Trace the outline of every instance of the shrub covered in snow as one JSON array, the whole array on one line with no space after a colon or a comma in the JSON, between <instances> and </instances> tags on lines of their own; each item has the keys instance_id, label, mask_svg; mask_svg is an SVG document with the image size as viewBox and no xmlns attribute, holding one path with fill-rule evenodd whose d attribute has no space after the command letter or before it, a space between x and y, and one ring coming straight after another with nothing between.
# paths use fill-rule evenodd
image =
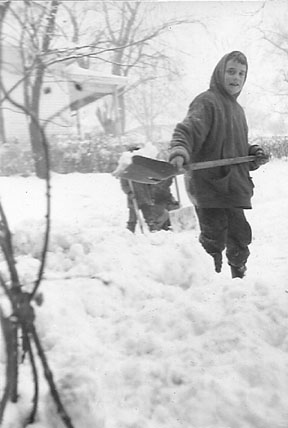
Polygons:
<instances>
[{"instance_id":1,"label":"shrub covered in snow","mask_svg":"<svg viewBox=\"0 0 288 428\"><path fill-rule=\"evenodd\" d=\"M0 146L0 175L8 176L13 175L19 174L25 176L31 175L34 171L34 166L32 154L30 150L27 146L23 147L22 145L17 142L13 142Z\"/></svg>"},{"instance_id":2,"label":"shrub covered in snow","mask_svg":"<svg viewBox=\"0 0 288 428\"><path fill-rule=\"evenodd\" d=\"M81 172L85 173L96 172L110 172L116 167L119 156L125 149L125 141L112 137L103 135L99 136L93 136L84 140L79 140L77 137L61 135L50 141L50 147L51 167L53 171L60 173Z\"/></svg>"},{"instance_id":3,"label":"shrub covered in snow","mask_svg":"<svg viewBox=\"0 0 288 428\"><path fill-rule=\"evenodd\" d=\"M251 140L250 143L253 144L258 144L266 150L270 154L272 158L283 159L287 159L288 157L288 136L274 136L272 137L257 137Z\"/></svg>"}]
</instances>

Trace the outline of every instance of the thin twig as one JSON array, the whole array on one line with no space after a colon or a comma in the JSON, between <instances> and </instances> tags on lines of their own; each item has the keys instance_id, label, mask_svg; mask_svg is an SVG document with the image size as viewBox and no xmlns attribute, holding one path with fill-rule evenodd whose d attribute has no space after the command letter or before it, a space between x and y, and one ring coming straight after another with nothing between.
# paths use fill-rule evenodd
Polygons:
<instances>
[{"instance_id":1,"label":"thin twig","mask_svg":"<svg viewBox=\"0 0 288 428\"><path fill-rule=\"evenodd\" d=\"M29 335L25 327L24 329L22 325L22 328L24 339L27 345L27 349L30 360L31 367L34 386L33 406L30 415L28 419L28 423L30 424L34 423L35 419L35 416L37 412L39 396L39 385L38 374L33 351L30 341Z\"/></svg>"},{"instance_id":2,"label":"thin twig","mask_svg":"<svg viewBox=\"0 0 288 428\"><path fill-rule=\"evenodd\" d=\"M0 244L3 252L5 256L10 273L13 286L18 288L20 287L19 280L14 257L12 242L11 233L8 224L6 216L3 207L0 201L0 214L1 218L0 223Z\"/></svg>"},{"instance_id":3,"label":"thin twig","mask_svg":"<svg viewBox=\"0 0 288 428\"><path fill-rule=\"evenodd\" d=\"M42 346L40 342L34 325L32 325L30 331L34 342L43 367L45 377L49 385L51 394L54 401L57 407L58 412L61 418L65 424L67 428L74 428L70 418L67 413L62 403L55 384L52 373L50 369L44 352Z\"/></svg>"},{"instance_id":4,"label":"thin twig","mask_svg":"<svg viewBox=\"0 0 288 428\"><path fill-rule=\"evenodd\" d=\"M9 319L5 318L2 310L0 306L0 321L1 325L2 333L4 339L6 351L6 360L5 381L5 385L2 397L0 401L0 424L2 423L5 410L10 394L10 386L9 377L11 369L11 361L9 357L11 350L10 326Z\"/></svg>"},{"instance_id":5,"label":"thin twig","mask_svg":"<svg viewBox=\"0 0 288 428\"><path fill-rule=\"evenodd\" d=\"M7 328L6 348L7 358L7 364L9 388L9 397L13 403L17 402L18 394L18 327L19 327L14 315L17 310L17 305L13 291L17 290L18 293L20 291L16 287L12 290L8 288L1 274L0 275L0 284L4 289L8 298L9 298L13 311L12 317L6 319L5 324ZM3 413L5 408L6 404L4 406ZM2 405L1 401L0 405Z\"/></svg>"}]
</instances>

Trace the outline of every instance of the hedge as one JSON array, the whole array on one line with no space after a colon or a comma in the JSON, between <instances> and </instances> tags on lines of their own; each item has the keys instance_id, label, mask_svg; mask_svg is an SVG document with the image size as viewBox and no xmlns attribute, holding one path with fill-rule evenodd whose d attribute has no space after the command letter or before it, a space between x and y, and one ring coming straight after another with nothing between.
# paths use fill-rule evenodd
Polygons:
<instances>
[{"instance_id":1,"label":"hedge","mask_svg":"<svg viewBox=\"0 0 288 428\"><path fill-rule=\"evenodd\" d=\"M70 136L57 135L49 140L51 170L58 173L64 173L80 172L85 173L102 172L111 173L117 166L118 160L122 152L126 150L129 145L132 141L125 137L118 138L106 136L96 136L80 141L76 137ZM4 176L17 175L29 176L34 173L34 165L32 153L29 147L24 147L14 142L0 146L0 175ZM269 152L272 158L288 159L288 136L275 136L273 137L259 137L251 139L250 144L259 144ZM169 142L154 143L164 154ZM133 136L133 143L137 143L137 137Z\"/></svg>"}]
</instances>

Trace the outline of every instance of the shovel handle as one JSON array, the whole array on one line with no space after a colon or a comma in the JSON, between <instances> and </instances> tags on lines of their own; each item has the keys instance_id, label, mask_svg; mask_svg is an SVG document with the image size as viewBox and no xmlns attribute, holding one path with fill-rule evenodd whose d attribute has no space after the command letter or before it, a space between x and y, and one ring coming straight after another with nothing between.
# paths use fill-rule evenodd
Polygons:
<instances>
[{"instance_id":1,"label":"shovel handle","mask_svg":"<svg viewBox=\"0 0 288 428\"><path fill-rule=\"evenodd\" d=\"M142 234L144 233L144 228L141 216L140 215L138 204L135 197L135 193L133 183L131 180L128 180L130 189L133 195L132 197L132 201L135 213L136 213L137 221L138 219L140 229Z\"/></svg>"},{"instance_id":2,"label":"shovel handle","mask_svg":"<svg viewBox=\"0 0 288 428\"><path fill-rule=\"evenodd\" d=\"M177 176L174 176L174 180L176 192L177 198L179 205L179 207L181 207L181 203L180 194L179 187L178 183Z\"/></svg>"},{"instance_id":3,"label":"shovel handle","mask_svg":"<svg viewBox=\"0 0 288 428\"><path fill-rule=\"evenodd\" d=\"M188 166L186 171L178 172L181 174L184 172L188 171L204 169L220 166L223 166L237 164L245 163L253 161L256 159L256 156L249 155L249 156L236 157L232 158L221 159L208 161L193 163L192 163Z\"/></svg>"}]
</instances>

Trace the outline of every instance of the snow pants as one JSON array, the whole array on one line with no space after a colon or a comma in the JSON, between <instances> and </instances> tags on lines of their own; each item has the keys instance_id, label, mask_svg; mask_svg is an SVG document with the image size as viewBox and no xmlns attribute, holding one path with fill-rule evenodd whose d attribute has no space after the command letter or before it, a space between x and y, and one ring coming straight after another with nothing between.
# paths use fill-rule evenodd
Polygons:
<instances>
[{"instance_id":1,"label":"snow pants","mask_svg":"<svg viewBox=\"0 0 288 428\"><path fill-rule=\"evenodd\" d=\"M241 266L246 263L250 253L248 247L252 239L252 233L251 228L245 216L243 208L204 208L194 207L198 218L200 229L200 235L199 240L207 253L211 255L222 252L226 247L226 254L228 262L231 266Z\"/></svg>"},{"instance_id":2,"label":"snow pants","mask_svg":"<svg viewBox=\"0 0 288 428\"><path fill-rule=\"evenodd\" d=\"M159 205L152 206L147 204L142 204L139 208L141 211L150 231L154 231L163 229L167 230L170 224L168 211ZM137 220L137 216L134 207L129 207L129 218L127 223L127 227L130 231L134 233L136 228Z\"/></svg>"},{"instance_id":3,"label":"snow pants","mask_svg":"<svg viewBox=\"0 0 288 428\"><path fill-rule=\"evenodd\" d=\"M128 217L127 227L130 231L134 233L135 231L138 219L135 210L133 206L129 208L129 219ZM150 226L153 222L153 217L151 212L151 208L148 204L143 204L139 209L142 213L145 220L149 228L150 228Z\"/></svg>"}]
</instances>

